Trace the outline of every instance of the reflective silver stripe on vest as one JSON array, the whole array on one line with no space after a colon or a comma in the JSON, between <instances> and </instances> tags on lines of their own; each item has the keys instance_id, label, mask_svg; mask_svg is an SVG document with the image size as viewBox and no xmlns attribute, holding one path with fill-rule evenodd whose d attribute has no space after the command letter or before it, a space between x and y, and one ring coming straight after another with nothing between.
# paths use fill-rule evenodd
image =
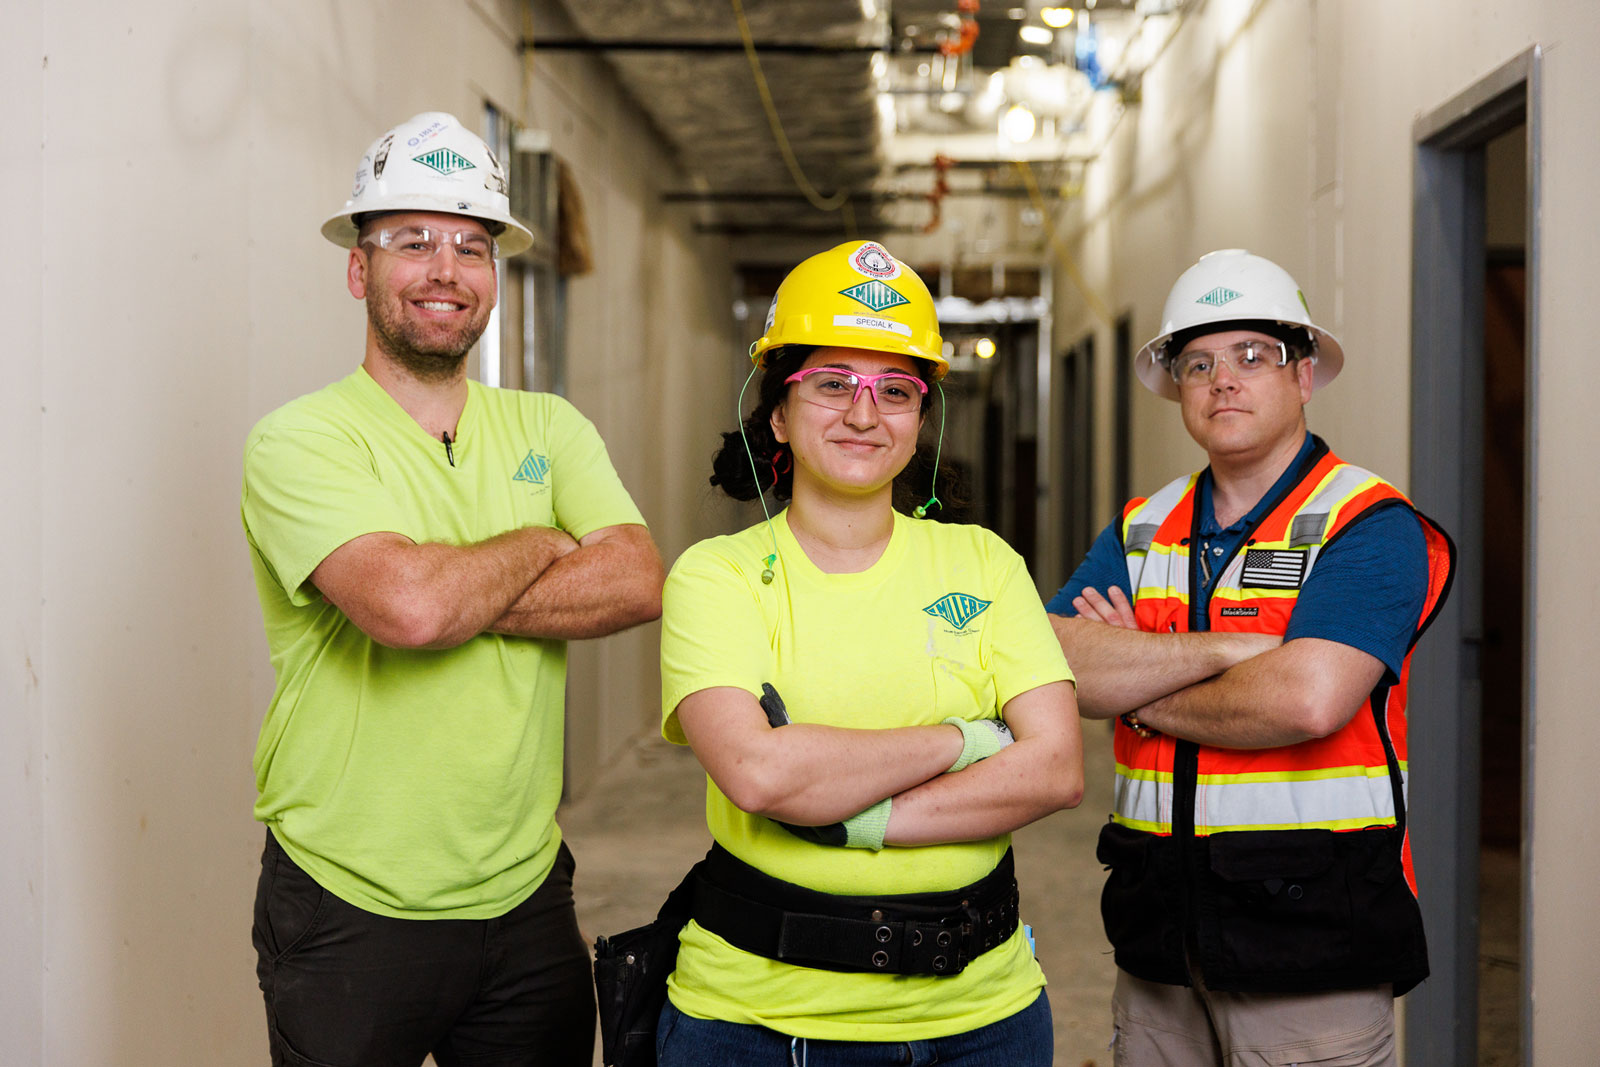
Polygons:
<instances>
[{"instance_id":1,"label":"reflective silver stripe on vest","mask_svg":"<svg viewBox=\"0 0 1600 1067\"><path fill-rule=\"evenodd\" d=\"M1344 499L1382 482L1374 474L1361 468L1343 465L1335 467L1316 490L1310 495L1290 522L1287 541L1281 543L1285 548L1306 548L1306 558L1301 577L1302 588L1308 579L1320 553L1329 523L1335 516L1334 510ZM1239 551L1231 559L1217 581L1213 595L1219 599L1230 600L1227 591L1241 590L1245 551ZM1280 542L1262 541L1253 547L1276 547Z\"/></svg>"},{"instance_id":2,"label":"reflective silver stripe on vest","mask_svg":"<svg viewBox=\"0 0 1600 1067\"><path fill-rule=\"evenodd\" d=\"M1310 495L1291 522L1289 533L1289 543L1291 547L1320 543L1326 539L1326 530L1340 502L1376 485L1385 484L1378 476L1367 470L1347 464L1341 464L1335 468L1319 487Z\"/></svg>"},{"instance_id":3,"label":"reflective silver stripe on vest","mask_svg":"<svg viewBox=\"0 0 1600 1067\"><path fill-rule=\"evenodd\" d=\"M1139 523L1129 527L1125 536L1125 552L1146 552L1153 542L1156 534L1159 530L1159 524L1151 523Z\"/></svg>"},{"instance_id":4,"label":"reflective silver stripe on vest","mask_svg":"<svg viewBox=\"0 0 1600 1067\"><path fill-rule=\"evenodd\" d=\"M1288 543L1290 547L1296 547L1322 543L1329 515L1326 511L1311 513L1301 513L1296 515L1290 526Z\"/></svg>"},{"instance_id":5,"label":"reflective silver stripe on vest","mask_svg":"<svg viewBox=\"0 0 1600 1067\"><path fill-rule=\"evenodd\" d=\"M1114 784L1113 810L1117 821L1127 823L1139 829L1165 833L1170 832L1173 803L1173 786L1170 773L1156 775L1149 772L1132 772L1124 765L1118 762Z\"/></svg>"},{"instance_id":6,"label":"reflective silver stripe on vest","mask_svg":"<svg viewBox=\"0 0 1600 1067\"><path fill-rule=\"evenodd\" d=\"M1197 787L1195 806L1196 831L1200 834L1257 829L1322 828L1341 830L1392 824L1396 821L1387 767L1351 768L1306 772L1307 777L1281 777L1259 773L1239 775L1201 775ZM1170 774L1136 772L1119 763L1114 792L1116 821L1152 832L1171 833L1173 790ZM1406 772L1402 771L1402 790L1406 788Z\"/></svg>"},{"instance_id":7,"label":"reflective silver stripe on vest","mask_svg":"<svg viewBox=\"0 0 1600 1067\"><path fill-rule=\"evenodd\" d=\"M1164 596L1175 595L1188 597L1188 566L1171 567L1170 553L1161 552L1153 556L1146 555L1161 524L1188 492L1199 475L1190 475L1172 481L1152 495L1124 521L1124 552L1129 574L1129 589L1133 591L1136 599L1141 589L1149 589L1148 595Z\"/></svg>"}]
</instances>

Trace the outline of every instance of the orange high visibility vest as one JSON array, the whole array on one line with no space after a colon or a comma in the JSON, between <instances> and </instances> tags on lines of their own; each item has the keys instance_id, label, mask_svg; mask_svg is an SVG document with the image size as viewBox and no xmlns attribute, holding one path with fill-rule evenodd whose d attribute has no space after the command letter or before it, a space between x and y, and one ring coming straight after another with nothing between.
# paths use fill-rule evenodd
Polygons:
<instances>
[{"instance_id":1,"label":"orange high visibility vest","mask_svg":"<svg viewBox=\"0 0 1600 1067\"><path fill-rule=\"evenodd\" d=\"M1145 739L1118 720L1115 733L1116 781L1113 820L1131 829L1162 835L1189 832L1187 812L1174 814L1174 799L1192 797L1192 833L1198 837L1233 831L1318 829L1338 832L1403 824L1407 769L1406 694L1410 660L1409 650L1397 684L1379 687L1344 727L1327 737L1276 748L1241 751L1200 745L1193 771L1174 776L1179 740L1162 733ZM1216 581L1205 620L1210 631L1284 634L1300 590L1322 551L1346 529L1380 507L1405 506L1418 515L1428 544L1428 590L1412 641L1413 646L1443 601L1453 569L1453 547L1443 530L1416 511L1398 490L1371 472L1342 462L1319 442L1308 471L1247 536ZM1121 531L1136 616L1142 631L1187 633L1191 628L1190 592L1199 570L1191 567L1191 537L1196 525L1198 474L1174 481L1149 498L1132 500L1125 508ZM1402 850L1406 878L1416 892L1408 840Z\"/></svg>"}]
</instances>

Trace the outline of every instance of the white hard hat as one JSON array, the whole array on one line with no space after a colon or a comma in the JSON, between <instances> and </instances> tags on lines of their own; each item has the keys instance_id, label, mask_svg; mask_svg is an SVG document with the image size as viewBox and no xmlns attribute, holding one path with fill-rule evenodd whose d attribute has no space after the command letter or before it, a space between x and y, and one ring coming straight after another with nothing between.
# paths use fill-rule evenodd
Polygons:
<instances>
[{"instance_id":1,"label":"white hard hat","mask_svg":"<svg viewBox=\"0 0 1600 1067\"><path fill-rule=\"evenodd\" d=\"M1307 330L1314 344L1313 389L1324 386L1338 374L1343 364L1342 348L1336 337L1312 322L1306 299L1292 277L1275 263L1241 249L1211 251L1182 274L1171 289L1164 306L1161 333L1141 348L1135 357L1137 376L1147 388L1168 399L1177 399L1180 393L1166 365L1164 348L1175 333L1212 325L1219 332L1233 328L1250 328L1251 323L1274 323Z\"/></svg>"},{"instance_id":2,"label":"white hard hat","mask_svg":"<svg viewBox=\"0 0 1600 1067\"><path fill-rule=\"evenodd\" d=\"M443 112L428 112L416 115L378 138L359 161L349 201L322 224L321 233L330 241L347 249L356 246L359 228L354 216L377 212L418 211L458 214L480 219L496 232L501 254L514 256L533 245L533 235L510 211L505 170L482 139L465 128L454 116Z\"/></svg>"}]
</instances>

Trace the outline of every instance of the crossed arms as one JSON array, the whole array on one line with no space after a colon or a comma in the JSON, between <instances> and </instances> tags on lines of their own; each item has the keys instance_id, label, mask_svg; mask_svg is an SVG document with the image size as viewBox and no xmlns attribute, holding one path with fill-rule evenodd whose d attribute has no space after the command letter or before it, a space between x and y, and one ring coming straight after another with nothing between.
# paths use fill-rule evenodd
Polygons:
<instances>
[{"instance_id":1,"label":"crossed arms","mask_svg":"<svg viewBox=\"0 0 1600 1067\"><path fill-rule=\"evenodd\" d=\"M1049 616L1078 680L1080 709L1085 716L1103 719L1131 711L1145 727L1212 746L1248 749L1287 745L1331 734L1346 724L1381 680L1386 667L1378 658L1340 642L1308 637L1284 642L1275 635L1240 633L1143 633L1137 628L1131 604L1121 590L1112 586L1107 597L1088 587L1072 601L1079 617Z\"/></svg>"},{"instance_id":2,"label":"crossed arms","mask_svg":"<svg viewBox=\"0 0 1600 1067\"><path fill-rule=\"evenodd\" d=\"M576 540L560 529L528 526L465 547L414 541L398 533L380 532L359 536L335 549L313 571L310 579L320 592L375 641L396 648L452 648L483 632L538 638L580 639L605 635L660 617L663 568L657 549L643 525L627 524L604 527Z\"/></svg>"},{"instance_id":3,"label":"crossed arms","mask_svg":"<svg viewBox=\"0 0 1600 1067\"><path fill-rule=\"evenodd\" d=\"M734 805L747 812L799 825L823 825L846 819L884 799L894 798L884 842L891 845L920 845L984 839L1008 832L1054 811L1078 804L1083 788L1081 741L1072 686L1061 680L1016 695L1003 706L1003 717L1017 740L996 754L955 773L945 773L962 752L963 732L953 725L928 725L881 729L855 729L800 723L772 729L753 695L741 688L717 687L692 692L675 709L685 736L710 777Z\"/></svg>"}]
</instances>

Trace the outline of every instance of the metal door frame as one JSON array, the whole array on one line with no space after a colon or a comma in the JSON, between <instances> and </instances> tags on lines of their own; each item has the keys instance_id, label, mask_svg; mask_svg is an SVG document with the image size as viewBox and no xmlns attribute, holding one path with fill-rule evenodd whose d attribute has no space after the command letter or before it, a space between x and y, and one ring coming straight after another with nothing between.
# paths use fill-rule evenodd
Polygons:
<instances>
[{"instance_id":1,"label":"metal door frame","mask_svg":"<svg viewBox=\"0 0 1600 1067\"><path fill-rule=\"evenodd\" d=\"M1483 497L1477 457L1483 443L1485 202L1484 145L1517 124L1526 126L1526 384L1524 618L1524 796L1532 791L1536 709L1532 663L1535 644L1534 534L1537 464L1541 47L1533 46L1414 124L1410 489L1417 506L1456 536L1460 556L1453 594L1413 657L1410 740L1409 822L1433 975L1406 998L1405 1062L1411 1067L1477 1062L1479 707L1476 693L1480 642ZM1524 802L1522 867L1522 1062L1531 1063L1531 886L1532 804Z\"/></svg>"}]
</instances>

